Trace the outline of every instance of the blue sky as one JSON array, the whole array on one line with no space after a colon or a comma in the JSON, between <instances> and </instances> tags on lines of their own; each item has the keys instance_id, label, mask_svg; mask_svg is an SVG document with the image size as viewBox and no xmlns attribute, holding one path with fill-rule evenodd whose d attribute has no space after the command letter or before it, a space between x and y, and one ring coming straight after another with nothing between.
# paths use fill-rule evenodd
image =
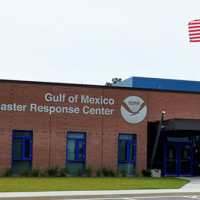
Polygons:
<instances>
[{"instance_id":1,"label":"blue sky","mask_svg":"<svg viewBox=\"0 0 200 200\"><path fill-rule=\"evenodd\" d=\"M0 0L0 79L23 80L56 82L89 84L98 85L103 85L108 81L115 77L120 77L124 79L134 76L165 78L191 80L195 80L200 81L200 43L190 43L188 35L188 22L192 20L200 18L199 10L200 6L200 0L167 0L165 1L155 0L58 0Z\"/></svg>"}]
</instances>

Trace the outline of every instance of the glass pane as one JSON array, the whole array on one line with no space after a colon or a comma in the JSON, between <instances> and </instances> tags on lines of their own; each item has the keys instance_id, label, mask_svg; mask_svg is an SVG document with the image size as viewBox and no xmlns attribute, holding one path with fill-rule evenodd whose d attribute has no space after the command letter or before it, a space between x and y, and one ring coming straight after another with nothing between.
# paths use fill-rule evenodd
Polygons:
<instances>
[{"instance_id":1,"label":"glass pane","mask_svg":"<svg viewBox=\"0 0 200 200\"><path fill-rule=\"evenodd\" d=\"M119 169L118 170L119 174L122 170L125 170L128 175L134 174L134 169L135 171L134 164L135 163L119 163L119 167L118 165Z\"/></svg>"},{"instance_id":2,"label":"glass pane","mask_svg":"<svg viewBox=\"0 0 200 200\"><path fill-rule=\"evenodd\" d=\"M79 173L83 173L84 171L84 162L68 162L67 165L68 170L69 174L73 174L78 175Z\"/></svg>"},{"instance_id":3,"label":"glass pane","mask_svg":"<svg viewBox=\"0 0 200 200\"><path fill-rule=\"evenodd\" d=\"M150 162L151 160L153 150L154 144L154 142L148 142L147 145L147 162Z\"/></svg>"},{"instance_id":4,"label":"glass pane","mask_svg":"<svg viewBox=\"0 0 200 200\"><path fill-rule=\"evenodd\" d=\"M193 167L193 174L196 175L200 176L200 163L198 164L194 164Z\"/></svg>"},{"instance_id":5,"label":"glass pane","mask_svg":"<svg viewBox=\"0 0 200 200\"><path fill-rule=\"evenodd\" d=\"M148 132L148 141L155 141L156 140L157 132L153 132L152 134L152 132ZM159 138L159 143L161 141L165 141L165 134L162 132L161 131Z\"/></svg>"},{"instance_id":6,"label":"glass pane","mask_svg":"<svg viewBox=\"0 0 200 200\"><path fill-rule=\"evenodd\" d=\"M22 159L22 138L14 138L13 151L13 159Z\"/></svg>"},{"instance_id":7,"label":"glass pane","mask_svg":"<svg viewBox=\"0 0 200 200\"><path fill-rule=\"evenodd\" d=\"M128 140L135 140L135 134L128 135L124 134L120 134L119 137L119 139Z\"/></svg>"},{"instance_id":8,"label":"glass pane","mask_svg":"<svg viewBox=\"0 0 200 200\"><path fill-rule=\"evenodd\" d=\"M28 139L26 140L25 141L25 157L31 157L30 152L30 140Z\"/></svg>"},{"instance_id":9,"label":"glass pane","mask_svg":"<svg viewBox=\"0 0 200 200\"><path fill-rule=\"evenodd\" d=\"M67 136L68 138L72 138L83 139L85 138L85 133L68 133Z\"/></svg>"},{"instance_id":10,"label":"glass pane","mask_svg":"<svg viewBox=\"0 0 200 200\"><path fill-rule=\"evenodd\" d=\"M127 159L127 141L119 141L119 161L126 161Z\"/></svg>"},{"instance_id":11,"label":"glass pane","mask_svg":"<svg viewBox=\"0 0 200 200\"><path fill-rule=\"evenodd\" d=\"M157 147L155 155L154 162L164 162L164 152L163 154L164 150L164 144L163 142L159 142L157 146ZM147 152L147 161L150 162L151 160L152 155L154 146L155 143L153 142L148 142L148 146L146 147L148 147Z\"/></svg>"},{"instance_id":12,"label":"glass pane","mask_svg":"<svg viewBox=\"0 0 200 200\"><path fill-rule=\"evenodd\" d=\"M83 159L84 158L83 153L83 146L84 142L83 141L79 141L78 150L78 157L79 159Z\"/></svg>"},{"instance_id":13,"label":"glass pane","mask_svg":"<svg viewBox=\"0 0 200 200\"><path fill-rule=\"evenodd\" d=\"M198 142L200 142L200 136L196 136L197 143ZM195 141L195 140L196 139L192 140Z\"/></svg>"},{"instance_id":14,"label":"glass pane","mask_svg":"<svg viewBox=\"0 0 200 200\"><path fill-rule=\"evenodd\" d=\"M181 146L181 173L190 173L190 146Z\"/></svg>"},{"instance_id":15,"label":"glass pane","mask_svg":"<svg viewBox=\"0 0 200 200\"><path fill-rule=\"evenodd\" d=\"M176 145L167 145L167 156L166 169L166 173L176 173Z\"/></svg>"},{"instance_id":16,"label":"glass pane","mask_svg":"<svg viewBox=\"0 0 200 200\"><path fill-rule=\"evenodd\" d=\"M148 141L155 141L156 137L156 133L148 133ZM160 138L159 137L159 139L160 139Z\"/></svg>"},{"instance_id":17,"label":"glass pane","mask_svg":"<svg viewBox=\"0 0 200 200\"><path fill-rule=\"evenodd\" d=\"M20 173L20 170L31 169L31 161L13 161L13 169L14 173Z\"/></svg>"},{"instance_id":18,"label":"glass pane","mask_svg":"<svg viewBox=\"0 0 200 200\"><path fill-rule=\"evenodd\" d=\"M67 152L67 159L70 160L75 160L76 158L76 140L74 139L68 139Z\"/></svg>"},{"instance_id":19,"label":"glass pane","mask_svg":"<svg viewBox=\"0 0 200 200\"><path fill-rule=\"evenodd\" d=\"M164 143L160 142L159 142L157 146L156 152L154 160L154 162L164 162Z\"/></svg>"},{"instance_id":20,"label":"glass pane","mask_svg":"<svg viewBox=\"0 0 200 200\"><path fill-rule=\"evenodd\" d=\"M129 160L134 160L134 143L129 143Z\"/></svg>"},{"instance_id":21,"label":"glass pane","mask_svg":"<svg viewBox=\"0 0 200 200\"><path fill-rule=\"evenodd\" d=\"M196 162L200 162L200 153L196 144L197 143L193 143L193 161ZM199 145L200 147L200 142Z\"/></svg>"},{"instance_id":22,"label":"glass pane","mask_svg":"<svg viewBox=\"0 0 200 200\"><path fill-rule=\"evenodd\" d=\"M192 141L192 137L190 136L186 137L167 137L167 141L172 142L191 142Z\"/></svg>"},{"instance_id":23,"label":"glass pane","mask_svg":"<svg viewBox=\"0 0 200 200\"><path fill-rule=\"evenodd\" d=\"M18 130L13 132L13 136L28 136L32 137L32 131L20 131Z\"/></svg>"}]
</instances>

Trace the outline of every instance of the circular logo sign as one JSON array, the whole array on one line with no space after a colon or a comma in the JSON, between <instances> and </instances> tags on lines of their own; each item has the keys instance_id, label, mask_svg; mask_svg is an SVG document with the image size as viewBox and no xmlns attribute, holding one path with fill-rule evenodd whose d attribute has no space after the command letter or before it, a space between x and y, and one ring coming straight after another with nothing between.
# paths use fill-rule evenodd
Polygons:
<instances>
[{"instance_id":1,"label":"circular logo sign","mask_svg":"<svg viewBox=\"0 0 200 200\"><path fill-rule=\"evenodd\" d=\"M139 122L143 121L146 116L147 112L147 105L143 106L141 105L145 102L142 99L136 96L129 96L131 97L127 97L123 102L127 105L121 106L121 113L123 118L128 122L134 124L141 123Z\"/></svg>"}]
</instances>

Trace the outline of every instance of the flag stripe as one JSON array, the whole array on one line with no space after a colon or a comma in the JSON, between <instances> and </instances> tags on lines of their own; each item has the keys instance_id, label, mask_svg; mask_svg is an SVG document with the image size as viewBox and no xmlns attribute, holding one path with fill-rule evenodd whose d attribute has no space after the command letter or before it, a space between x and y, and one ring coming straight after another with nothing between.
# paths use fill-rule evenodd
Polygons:
<instances>
[{"instance_id":1,"label":"flag stripe","mask_svg":"<svg viewBox=\"0 0 200 200\"><path fill-rule=\"evenodd\" d=\"M192 27L192 29L196 28L200 28L200 26L189 26L190 30Z\"/></svg>"},{"instance_id":2,"label":"flag stripe","mask_svg":"<svg viewBox=\"0 0 200 200\"><path fill-rule=\"evenodd\" d=\"M190 40L190 42L200 42L200 40Z\"/></svg>"},{"instance_id":3,"label":"flag stripe","mask_svg":"<svg viewBox=\"0 0 200 200\"><path fill-rule=\"evenodd\" d=\"M192 33L192 35L190 32L189 36L191 36L200 35L200 32L196 33Z\"/></svg>"},{"instance_id":4,"label":"flag stripe","mask_svg":"<svg viewBox=\"0 0 200 200\"><path fill-rule=\"evenodd\" d=\"M191 23L200 21L200 19L196 20L193 20L188 23Z\"/></svg>"},{"instance_id":5,"label":"flag stripe","mask_svg":"<svg viewBox=\"0 0 200 200\"><path fill-rule=\"evenodd\" d=\"M196 19L198 20L193 20L188 23L189 35L190 42L200 42L200 19Z\"/></svg>"},{"instance_id":6,"label":"flag stripe","mask_svg":"<svg viewBox=\"0 0 200 200\"><path fill-rule=\"evenodd\" d=\"M199 37L190 37L190 39L200 39L200 35Z\"/></svg>"},{"instance_id":7,"label":"flag stripe","mask_svg":"<svg viewBox=\"0 0 200 200\"><path fill-rule=\"evenodd\" d=\"M200 31L200 29L195 29L197 30L189 30L189 32L195 32Z\"/></svg>"},{"instance_id":8,"label":"flag stripe","mask_svg":"<svg viewBox=\"0 0 200 200\"><path fill-rule=\"evenodd\" d=\"M191 23L191 22L187 25L196 25L200 24L200 22Z\"/></svg>"}]
</instances>

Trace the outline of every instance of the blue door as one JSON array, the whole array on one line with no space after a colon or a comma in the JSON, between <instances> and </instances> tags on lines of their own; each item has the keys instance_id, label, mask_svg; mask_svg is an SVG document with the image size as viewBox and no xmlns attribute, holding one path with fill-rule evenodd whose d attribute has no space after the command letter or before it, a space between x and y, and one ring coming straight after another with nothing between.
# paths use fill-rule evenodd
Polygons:
<instances>
[{"instance_id":1,"label":"blue door","mask_svg":"<svg viewBox=\"0 0 200 200\"><path fill-rule=\"evenodd\" d=\"M192 147L191 143L166 143L165 146L165 158L164 175L185 176L183 175L192 175Z\"/></svg>"}]
</instances>

